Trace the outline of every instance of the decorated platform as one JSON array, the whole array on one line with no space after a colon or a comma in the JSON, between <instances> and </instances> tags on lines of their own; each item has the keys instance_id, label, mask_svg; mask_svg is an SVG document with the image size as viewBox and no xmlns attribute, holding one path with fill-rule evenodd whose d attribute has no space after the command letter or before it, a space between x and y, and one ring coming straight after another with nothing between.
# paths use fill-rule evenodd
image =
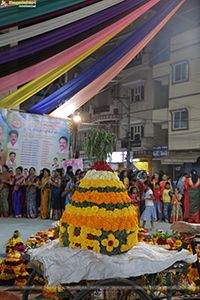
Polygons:
<instances>
[{"instance_id":1,"label":"decorated platform","mask_svg":"<svg viewBox=\"0 0 200 300\"><path fill-rule=\"evenodd\" d=\"M124 254L113 256L102 255L93 251L66 247L62 247L58 240L56 240L37 249L29 250L30 259L41 263L44 267L44 275L48 280L50 285L55 285L63 283L79 282L82 280L97 280L109 278L115 278L119 277L123 278L136 277L145 274L154 274L163 271L178 261L184 261L191 264L197 260L197 255L191 255L188 250L176 251L170 251L157 246L139 242L130 250Z\"/></svg>"}]
</instances>

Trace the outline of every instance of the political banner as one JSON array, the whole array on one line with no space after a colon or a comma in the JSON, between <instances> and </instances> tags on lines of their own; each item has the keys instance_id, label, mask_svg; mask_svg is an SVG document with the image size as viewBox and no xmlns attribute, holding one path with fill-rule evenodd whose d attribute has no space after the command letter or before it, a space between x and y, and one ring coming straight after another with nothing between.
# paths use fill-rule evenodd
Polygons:
<instances>
[{"instance_id":1,"label":"political banner","mask_svg":"<svg viewBox=\"0 0 200 300\"><path fill-rule=\"evenodd\" d=\"M61 165L59 166L65 169L65 173L67 169L67 166L72 166L73 171L74 175L77 169L81 169L82 172L83 170L83 160L81 159L72 159L64 161L63 161Z\"/></svg>"},{"instance_id":2,"label":"political banner","mask_svg":"<svg viewBox=\"0 0 200 300\"><path fill-rule=\"evenodd\" d=\"M6 118L7 110L5 109L0 109L0 173L2 170L2 165L6 164L7 145L7 137L9 129L8 126Z\"/></svg>"},{"instance_id":3,"label":"political banner","mask_svg":"<svg viewBox=\"0 0 200 300\"><path fill-rule=\"evenodd\" d=\"M14 169L19 166L29 169L34 166L38 175L41 169L46 168L53 170L60 167L63 162L69 159L69 150L71 126L71 120L56 119L45 116L34 115L10 111L7 111L6 119L7 121L7 157L6 164Z\"/></svg>"}]
</instances>

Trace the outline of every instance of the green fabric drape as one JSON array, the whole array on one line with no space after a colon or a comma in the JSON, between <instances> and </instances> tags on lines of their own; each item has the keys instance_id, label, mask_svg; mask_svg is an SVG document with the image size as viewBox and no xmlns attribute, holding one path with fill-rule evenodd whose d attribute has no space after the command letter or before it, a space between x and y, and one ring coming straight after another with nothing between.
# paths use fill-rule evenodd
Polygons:
<instances>
[{"instance_id":1,"label":"green fabric drape","mask_svg":"<svg viewBox=\"0 0 200 300\"><path fill-rule=\"evenodd\" d=\"M42 15L68 7L85 1L86 0L56 0L58 1L52 0L41 0L37 1L36 6L35 8L24 8L26 7L21 8L17 6L5 7L7 8L0 9L0 27L14 23L15 23Z\"/></svg>"}]
</instances>

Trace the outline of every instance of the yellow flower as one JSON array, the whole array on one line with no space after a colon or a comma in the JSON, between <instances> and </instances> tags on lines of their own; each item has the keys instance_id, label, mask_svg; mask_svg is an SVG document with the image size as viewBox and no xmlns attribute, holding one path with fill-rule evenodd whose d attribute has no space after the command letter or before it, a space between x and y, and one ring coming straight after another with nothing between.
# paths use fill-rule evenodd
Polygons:
<instances>
[{"instance_id":1,"label":"yellow flower","mask_svg":"<svg viewBox=\"0 0 200 300\"><path fill-rule=\"evenodd\" d=\"M102 240L101 243L102 245L106 247L106 250L110 252L114 250L112 249L115 248L119 246L119 240L115 238L116 237L112 234L109 234L107 239Z\"/></svg>"},{"instance_id":2,"label":"yellow flower","mask_svg":"<svg viewBox=\"0 0 200 300\"><path fill-rule=\"evenodd\" d=\"M97 236L101 236L102 235L102 231L100 230L96 230L96 234Z\"/></svg>"},{"instance_id":3,"label":"yellow flower","mask_svg":"<svg viewBox=\"0 0 200 300\"><path fill-rule=\"evenodd\" d=\"M63 226L60 227L60 232L63 233L66 231L66 228Z\"/></svg>"},{"instance_id":4,"label":"yellow flower","mask_svg":"<svg viewBox=\"0 0 200 300\"><path fill-rule=\"evenodd\" d=\"M81 234L85 234L83 235L87 234L87 228L84 224L84 226L82 226L81 230Z\"/></svg>"},{"instance_id":5,"label":"yellow flower","mask_svg":"<svg viewBox=\"0 0 200 300\"><path fill-rule=\"evenodd\" d=\"M125 244L121 245L121 252L124 252L129 250L127 245L123 245Z\"/></svg>"}]
</instances>

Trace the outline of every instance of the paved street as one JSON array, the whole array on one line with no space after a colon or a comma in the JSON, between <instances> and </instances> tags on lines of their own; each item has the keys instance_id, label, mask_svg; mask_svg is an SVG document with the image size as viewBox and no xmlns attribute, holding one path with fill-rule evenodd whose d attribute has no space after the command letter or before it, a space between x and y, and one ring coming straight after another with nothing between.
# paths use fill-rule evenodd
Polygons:
<instances>
[{"instance_id":1,"label":"paved street","mask_svg":"<svg viewBox=\"0 0 200 300\"><path fill-rule=\"evenodd\" d=\"M15 230L19 230L21 234L21 238L25 244L27 239L29 238L31 234L35 234L40 230L44 231L52 227L52 223L55 221L49 220L43 220L39 218L35 219L22 218L18 219L17 219L12 216L8 217L10 218L0 218L0 258L5 258L5 250L4 246L7 241L12 235L14 231Z\"/></svg>"},{"instance_id":2,"label":"paved street","mask_svg":"<svg viewBox=\"0 0 200 300\"><path fill-rule=\"evenodd\" d=\"M21 234L21 238L25 244L27 239L29 238L31 234L35 234L40 230L44 231L52 227L53 220L43 220L39 218L35 219L29 219L25 218L17 219L12 216L8 217L10 218L0 218L0 258L5 258L5 250L4 246L7 241L12 235L14 231L15 230L19 230ZM155 222L155 229L162 229L169 232L170 225L169 223L161 222ZM150 222L147 222L146 227L148 230L150 227Z\"/></svg>"}]
</instances>

